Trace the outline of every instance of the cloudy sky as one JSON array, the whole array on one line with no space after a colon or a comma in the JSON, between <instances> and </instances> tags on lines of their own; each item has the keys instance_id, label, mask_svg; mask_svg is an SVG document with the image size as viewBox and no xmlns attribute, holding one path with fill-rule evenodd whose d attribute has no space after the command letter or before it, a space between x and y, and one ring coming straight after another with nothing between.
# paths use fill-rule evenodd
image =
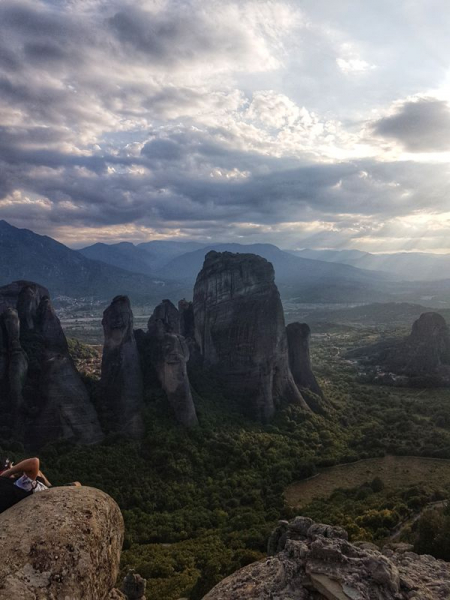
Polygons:
<instances>
[{"instance_id":1,"label":"cloudy sky","mask_svg":"<svg viewBox=\"0 0 450 600\"><path fill-rule=\"evenodd\" d=\"M99 241L170 239L210 241L268 242L291 248L357 248L370 251L418 250L450 253L450 56L448 49L450 6L447 0L304 0L284 1L250 0L0 0L0 218L78 247Z\"/></svg>"}]
</instances>

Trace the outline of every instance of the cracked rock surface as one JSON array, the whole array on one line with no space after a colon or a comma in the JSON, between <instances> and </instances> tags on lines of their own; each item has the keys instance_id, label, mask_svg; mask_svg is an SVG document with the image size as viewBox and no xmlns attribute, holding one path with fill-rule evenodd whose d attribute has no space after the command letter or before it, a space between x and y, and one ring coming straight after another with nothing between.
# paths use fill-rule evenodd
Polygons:
<instances>
[{"instance_id":1,"label":"cracked rock surface","mask_svg":"<svg viewBox=\"0 0 450 600\"><path fill-rule=\"evenodd\" d=\"M343 529L315 523L310 518L298 517L291 522L282 521L269 539L268 551L274 555L245 567L222 581L207 594L203 600L448 600L450 596L450 564L427 555L418 555L410 551L396 552L392 549L376 550L369 544L353 544L349 542L347 534Z\"/></svg>"},{"instance_id":2,"label":"cracked rock surface","mask_svg":"<svg viewBox=\"0 0 450 600\"><path fill-rule=\"evenodd\" d=\"M119 508L113 499L103 492L89 487L56 487L28 497L0 515L0 545L1 549L0 574L0 600L99 600L124 597L112 592L117 577L124 532L123 519Z\"/></svg>"}]
</instances>

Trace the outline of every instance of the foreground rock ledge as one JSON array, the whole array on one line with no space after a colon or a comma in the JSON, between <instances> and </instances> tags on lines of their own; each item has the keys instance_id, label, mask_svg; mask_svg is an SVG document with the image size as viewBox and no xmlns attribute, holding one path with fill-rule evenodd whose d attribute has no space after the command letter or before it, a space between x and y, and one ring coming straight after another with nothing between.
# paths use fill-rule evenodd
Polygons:
<instances>
[{"instance_id":1,"label":"foreground rock ledge","mask_svg":"<svg viewBox=\"0 0 450 600\"><path fill-rule=\"evenodd\" d=\"M372 544L362 542L353 544L348 542L346 532L340 528L314 523L310 518L298 517L290 523L282 521L269 540L269 553L277 553L268 558L243 568L221 582L206 595L203 600L411 600L448 600L450 596L450 564L427 555L420 556L410 551L395 552L391 549L383 549L382 553Z\"/></svg>"},{"instance_id":2,"label":"foreground rock ledge","mask_svg":"<svg viewBox=\"0 0 450 600\"><path fill-rule=\"evenodd\" d=\"M113 499L103 492L89 487L57 487L35 494L20 502L0 515L0 600L101 600L109 598L117 577L124 532L123 519L119 508Z\"/></svg>"}]
</instances>

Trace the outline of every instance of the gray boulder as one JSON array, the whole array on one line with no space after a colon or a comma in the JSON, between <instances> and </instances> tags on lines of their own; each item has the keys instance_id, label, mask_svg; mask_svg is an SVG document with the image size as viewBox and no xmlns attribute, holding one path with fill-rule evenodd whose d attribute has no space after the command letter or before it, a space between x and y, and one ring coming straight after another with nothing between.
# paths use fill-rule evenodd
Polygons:
<instances>
[{"instance_id":1,"label":"gray boulder","mask_svg":"<svg viewBox=\"0 0 450 600\"><path fill-rule=\"evenodd\" d=\"M229 391L240 400L247 413L254 418L265 421L272 417L276 407L282 399L300 404L304 409L309 409L295 383L289 368L288 351L283 310L278 290L275 284L273 266L262 257L251 254L220 253L212 251L206 255L203 267L196 280L193 303L196 339L203 359L204 366L211 368L222 378Z\"/></svg>"},{"instance_id":2,"label":"gray boulder","mask_svg":"<svg viewBox=\"0 0 450 600\"><path fill-rule=\"evenodd\" d=\"M143 385L140 358L133 330L133 314L128 296L116 296L103 314L102 324L104 332L104 344L101 371L101 383L105 421L109 430L140 438L144 433L143 416Z\"/></svg>"},{"instance_id":3,"label":"gray boulder","mask_svg":"<svg viewBox=\"0 0 450 600\"><path fill-rule=\"evenodd\" d=\"M127 599L128 600L145 600L146 580L142 578L139 574L134 573L131 569L127 574L123 581L121 589L122 592Z\"/></svg>"},{"instance_id":4,"label":"gray boulder","mask_svg":"<svg viewBox=\"0 0 450 600\"><path fill-rule=\"evenodd\" d=\"M118 596L110 595L118 574L121 548L123 543L124 529L123 519L119 508L112 498L103 492L89 487L76 487L56 488L34 494L0 514L0 542L2 550L2 559L0 563L0 600L104 600Z\"/></svg>"}]
</instances>

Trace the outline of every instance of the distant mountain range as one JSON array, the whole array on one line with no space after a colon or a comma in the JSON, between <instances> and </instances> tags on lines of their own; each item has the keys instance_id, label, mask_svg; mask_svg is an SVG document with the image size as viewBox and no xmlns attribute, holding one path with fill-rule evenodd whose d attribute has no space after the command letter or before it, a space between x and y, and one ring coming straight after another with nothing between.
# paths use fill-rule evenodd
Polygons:
<instances>
[{"instance_id":1,"label":"distant mountain range","mask_svg":"<svg viewBox=\"0 0 450 600\"><path fill-rule=\"evenodd\" d=\"M127 294L137 300L147 299L159 302L161 297L175 293L183 293L180 284L158 276L151 277L147 274L139 274L102 262L88 259L79 252L71 249L49 237L39 235L29 230L14 227L0 219L0 285L4 285L12 281L23 279L37 282L51 290L52 296L63 295L74 297L93 297L106 300L120 294Z\"/></svg>"},{"instance_id":2,"label":"distant mountain range","mask_svg":"<svg viewBox=\"0 0 450 600\"><path fill-rule=\"evenodd\" d=\"M202 267L205 255L210 251L259 254L272 263L275 270L276 282L283 297L296 298L300 301L315 302L334 302L347 301L349 297L361 302L377 299L381 301L390 297L384 288L384 283L390 280L390 276L383 273L367 271L343 264L332 264L328 262L297 257L270 244L212 244L207 246L188 242L159 242L155 241L135 246L124 243L108 245L104 244L96 244L80 250L84 256L128 269L167 277L192 288L198 273Z\"/></svg>"},{"instance_id":3,"label":"distant mountain range","mask_svg":"<svg viewBox=\"0 0 450 600\"><path fill-rule=\"evenodd\" d=\"M135 303L155 304L165 298L175 301L183 297L190 298L196 277L202 266L205 255L211 250L258 254L271 262L275 270L276 281L283 299L298 303L350 304L376 302L410 302L438 307L450 306L450 279L442 280L444 268L438 281L406 281L401 273L377 271L374 262L369 270L349 263L380 257L356 251L284 251L271 244L203 244L195 242L153 241L137 245L127 242L109 245L100 243L75 251L49 237L39 235L29 230L16 228L4 221L0 221L0 285L19 279L35 281L49 288L54 296L61 295L109 300L119 294L128 294ZM390 264L395 265L394 255Z\"/></svg>"},{"instance_id":4,"label":"distant mountain range","mask_svg":"<svg viewBox=\"0 0 450 600\"><path fill-rule=\"evenodd\" d=\"M162 241L157 240L140 244L136 246L129 242L124 242L108 245L103 243L99 243L83 248L79 252L84 256L90 259L104 262L108 264L134 272L152 275L164 268L167 263L182 254L190 252L198 249L204 247L204 244L193 242L184 242Z\"/></svg>"},{"instance_id":5,"label":"distant mountain range","mask_svg":"<svg viewBox=\"0 0 450 600\"><path fill-rule=\"evenodd\" d=\"M298 251L288 251L294 255L299 257L336 263L344 263L362 269L382 271L397 275L401 280L420 281L431 281L450 278L450 255L442 255L413 252L403 252L388 254L374 254L353 250L317 250L305 249Z\"/></svg>"}]
</instances>

